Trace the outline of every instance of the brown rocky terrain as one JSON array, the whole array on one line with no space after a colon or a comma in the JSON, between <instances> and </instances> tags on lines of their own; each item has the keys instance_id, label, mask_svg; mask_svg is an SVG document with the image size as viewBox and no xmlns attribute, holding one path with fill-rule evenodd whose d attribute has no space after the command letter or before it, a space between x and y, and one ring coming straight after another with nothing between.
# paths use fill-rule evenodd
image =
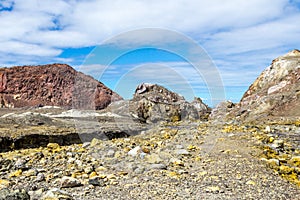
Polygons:
<instances>
[{"instance_id":1,"label":"brown rocky terrain","mask_svg":"<svg viewBox=\"0 0 300 200\"><path fill-rule=\"evenodd\" d=\"M62 64L50 64L52 65L29 66L20 66L8 68L0 68L0 106L8 108L16 108L28 106L50 105L53 106L61 106L69 108L73 107L78 108L103 109L111 102L117 100L121 100L122 98L104 85L91 77L78 72L68 65Z\"/></svg>"}]
</instances>

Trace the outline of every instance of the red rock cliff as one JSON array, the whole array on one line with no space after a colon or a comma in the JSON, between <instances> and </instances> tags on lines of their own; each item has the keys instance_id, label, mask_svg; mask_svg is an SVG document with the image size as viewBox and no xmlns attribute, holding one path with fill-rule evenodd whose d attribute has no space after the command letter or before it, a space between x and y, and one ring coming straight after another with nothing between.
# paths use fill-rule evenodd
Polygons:
<instances>
[{"instance_id":1,"label":"red rock cliff","mask_svg":"<svg viewBox=\"0 0 300 200\"><path fill-rule=\"evenodd\" d=\"M28 66L19 66L8 68L0 68L0 107L22 107L26 106L49 105L67 107L93 109L102 109L104 108L113 101L121 100L122 98L104 85L91 77L79 72L78 72L68 65L64 64L49 64L51 65Z\"/></svg>"}]
</instances>

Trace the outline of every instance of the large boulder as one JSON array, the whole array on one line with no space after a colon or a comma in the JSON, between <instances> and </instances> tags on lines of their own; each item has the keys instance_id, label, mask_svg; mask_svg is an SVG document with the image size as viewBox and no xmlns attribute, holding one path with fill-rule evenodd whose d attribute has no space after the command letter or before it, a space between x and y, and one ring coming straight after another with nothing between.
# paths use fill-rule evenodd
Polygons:
<instances>
[{"instance_id":1,"label":"large boulder","mask_svg":"<svg viewBox=\"0 0 300 200\"><path fill-rule=\"evenodd\" d=\"M234 111L236 115L242 119L251 121L256 120L261 120L276 117L300 117L300 52L299 50L294 50L275 59L270 66L266 68L245 93Z\"/></svg>"},{"instance_id":2,"label":"large boulder","mask_svg":"<svg viewBox=\"0 0 300 200\"><path fill-rule=\"evenodd\" d=\"M20 66L8 68L0 68L0 107L16 108L19 107L45 105L80 108L97 109L102 109L108 106L112 101L121 100L122 98L104 85L91 77L79 72L78 72L68 65L64 64L48 64L50 65L28 66Z\"/></svg>"}]
</instances>

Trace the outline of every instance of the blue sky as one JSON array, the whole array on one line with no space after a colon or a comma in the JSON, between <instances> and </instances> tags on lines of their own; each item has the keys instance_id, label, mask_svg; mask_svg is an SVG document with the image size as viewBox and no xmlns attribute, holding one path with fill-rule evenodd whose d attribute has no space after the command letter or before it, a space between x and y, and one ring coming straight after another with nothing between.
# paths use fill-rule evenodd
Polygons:
<instances>
[{"instance_id":1,"label":"blue sky","mask_svg":"<svg viewBox=\"0 0 300 200\"><path fill-rule=\"evenodd\" d=\"M66 63L83 72L88 73L103 82L126 98L130 98L138 82L157 82L184 95L189 101L193 95L202 97L207 103L212 104L210 93L205 78L195 72L193 65L179 55L186 54L187 46L181 45L179 52L168 52L155 47L155 43L169 45L179 42L168 36L154 38L150 35L122 38L112 45L102 45L108 40L118 35L138 29L151 28L163 29L177 32L196 42L207 54L217 69L222 79L227 99L237 102L248 87L263 70L277 57L286 53L291 50L300 48L300 0L233 0L229 1L219 0L204 1L200 0L172 0L158 1L132 0L128 1L118 0L113 1L101 0L0 0L0 24L2 28L0 34L0 66L33 65L51 63ZM107 66L104 57L123 52L124 44L129 51ZM151 48L144 48L145 43L154 42ZM135 48L129 47L135 42Z\"/></svg>"}]
</instances>

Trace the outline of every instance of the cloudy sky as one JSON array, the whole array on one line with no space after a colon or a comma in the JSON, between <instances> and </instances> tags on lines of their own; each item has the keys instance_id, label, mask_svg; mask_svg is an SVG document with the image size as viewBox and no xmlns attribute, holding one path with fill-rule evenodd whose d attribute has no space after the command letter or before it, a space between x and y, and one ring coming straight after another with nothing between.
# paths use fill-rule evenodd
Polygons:
<instances>
[{"instance_id":1,"label":"cloudy sky","mask_svg":"<svg viewBox=\"0 0 300 200\"><path fill-rule=\"evenodd\" d=\"M206 67L210 70L215 67L223 81L227 99L237 102L248 87L261 72L265 68L271 63L273 59L291 50L300 48L300 0L294 0L212 0L208 1L200 0L168 0L162 1L128 0L0 0L0 66L33 65L51 63L67 63L77 69L90 74L121 94L126 98L130 98L134 90L134 84L141 82L158 82L188 96L199 96L211 103L212 94L208 86L214 75L207 77L198 74L190 60L186 59L188 44L181 42L181 35L197 43L206 55L199 55L200 61L205 63L204 58L210 58L214 66ZM158 37L147 31L128 37L128 33L134 30L148 29L153 28L167 30L171 33L178 33L179 37L172 37L166 33ZM108 56L120 54L113 62L107 63L104 59ZM174 44L178 47L176 51L168 51Z\"/></svg>"}]
</instances>

